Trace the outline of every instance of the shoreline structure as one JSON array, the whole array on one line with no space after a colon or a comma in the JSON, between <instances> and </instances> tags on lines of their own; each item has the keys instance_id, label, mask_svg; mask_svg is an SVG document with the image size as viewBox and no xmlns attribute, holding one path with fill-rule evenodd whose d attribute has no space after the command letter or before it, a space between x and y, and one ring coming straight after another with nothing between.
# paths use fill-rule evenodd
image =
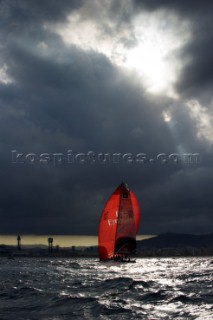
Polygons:
<instances>
[{"instance_id":1,"label":"shoreline structure","mask_svg":"<svg viewBox=\"0 0 213 320\"><path fill-rule=\"evenodd\" d=\"M142 240L137 240L137 251L135 256L140 257L165 257L200 256L213 256L213 234L203 235L177 234L173 233L167 233L156 236L150 236ZM57 257L98 257L98 246L96 245L84 246L86 245L79 246L71 245L67 247L59 246L55 240L53 244L54 238L46 238L46 245L42 244L36 244L26 245L21 243L21 237L17 235L17 245L0 244L0 257L50 257L48 256Z\"/></svg>"}]
</instances>

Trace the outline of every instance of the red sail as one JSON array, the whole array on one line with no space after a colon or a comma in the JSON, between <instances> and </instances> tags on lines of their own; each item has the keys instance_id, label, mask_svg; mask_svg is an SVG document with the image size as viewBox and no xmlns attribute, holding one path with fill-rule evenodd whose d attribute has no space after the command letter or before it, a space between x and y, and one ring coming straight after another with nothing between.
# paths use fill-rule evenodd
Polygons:
<instances>
[{"instance_id":1,"label":"red sail","mask_svg":"<svg viewBox=\"0 0 213 320\"><path fill-rule=\"evenodd\" d=\"M127 254L133 252L135 248L136 244L136 234L138 230L140 216L139 213L139 207L136 199L133 193L129 190L125 184L121 184L113 193L107 202L104 208L100 219L98 236L99 248L99 255L101 260L111 259L116 254L122 253Z\"/></svg>"}]
</instances>

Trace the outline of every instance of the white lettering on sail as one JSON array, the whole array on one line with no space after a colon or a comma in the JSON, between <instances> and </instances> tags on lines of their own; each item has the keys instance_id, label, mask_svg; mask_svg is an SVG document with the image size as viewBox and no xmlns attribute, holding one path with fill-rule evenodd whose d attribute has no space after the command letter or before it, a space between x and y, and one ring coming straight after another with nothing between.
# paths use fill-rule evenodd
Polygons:
<instances>
[{"instance_id":1,"label":"white lettering on sail","mask_svg":"<svg viewBox=\"0 0 213 320\"><path fill-rule=\"evenodd\" d=\"M123 218L118 220L116 219L108 219L108 225L111 226L115 225L116 224L120 224L118 225L122 224L126 224L133 223L134 221L134 219L130 218Z\"/></svg>"},{"instance_id":2,"label":"white lettering on sail","mask_svg":"<svg viewBox=\"0 0 213 320\"><path fill-rule=\"evenodd\" d=\"M111 226L117 224L117 219L108 219L108 225Z\"/></svg>"}]
</instances>

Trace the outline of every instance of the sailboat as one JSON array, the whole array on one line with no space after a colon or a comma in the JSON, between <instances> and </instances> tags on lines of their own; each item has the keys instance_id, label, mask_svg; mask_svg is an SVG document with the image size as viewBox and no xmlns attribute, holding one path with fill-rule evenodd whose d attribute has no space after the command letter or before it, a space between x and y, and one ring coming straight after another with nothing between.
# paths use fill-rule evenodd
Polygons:
<instances>
[{"instance_id":1,"label":"sailboat","mask_svg":"<svg viewBox=\"0 0 213 320\"><path fill-rule=\"evenodd\" d=\"M138 229L140 217L140 212L138 203L136 198L132 191L128 187L126 183L121 183L115 190L109 198L105 205L100 218L98 234L98 247L100 260L103 261L113 260L125 262L135 262L134 260L130 260L130 255L134 253L136 249L136 236Z\"/></svg>"}]
</instances>

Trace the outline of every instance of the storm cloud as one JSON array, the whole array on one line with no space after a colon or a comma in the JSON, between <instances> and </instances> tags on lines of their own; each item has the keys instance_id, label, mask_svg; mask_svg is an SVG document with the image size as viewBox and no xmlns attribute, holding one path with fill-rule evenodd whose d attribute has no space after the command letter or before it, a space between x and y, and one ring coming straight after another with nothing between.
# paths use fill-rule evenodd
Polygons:
<instances>
[{"instance_id":1,"label":"storm cloud","mask_svg":"<svg viewBox=\"0 0 213 320\"><path fill-rule=\"evenodd\" d=\"M126 181L137 197L141 211L140 233L156 234L168 231L200 233L212 232L212 202L211 191L213 173L212 164L213 122L211 90L213 73L212 50L212 25L211 3L207 1L197 4L190 1L186 4L175 1L127 1L124 6L115 1L22 1L0 1L0 34L0 129L1 139L0 158L1 164L0 211L1 219L0 234L97 234L98 223L105 201L121 181ZM46 163L39 161L40 154L75 154L100 153L136 154L143 153L155 161L128 161L128 157L115 161L74 161L69 163L67 159L56 165L51 161ZM194 163L157 162L157 155L162 153L181 155L191 153L200 154L199 161ZM16 151L25 155L14 162L11 152ZM24 157L31 152L37 157L34 164Z\"/></svg>"}]
</instances>

